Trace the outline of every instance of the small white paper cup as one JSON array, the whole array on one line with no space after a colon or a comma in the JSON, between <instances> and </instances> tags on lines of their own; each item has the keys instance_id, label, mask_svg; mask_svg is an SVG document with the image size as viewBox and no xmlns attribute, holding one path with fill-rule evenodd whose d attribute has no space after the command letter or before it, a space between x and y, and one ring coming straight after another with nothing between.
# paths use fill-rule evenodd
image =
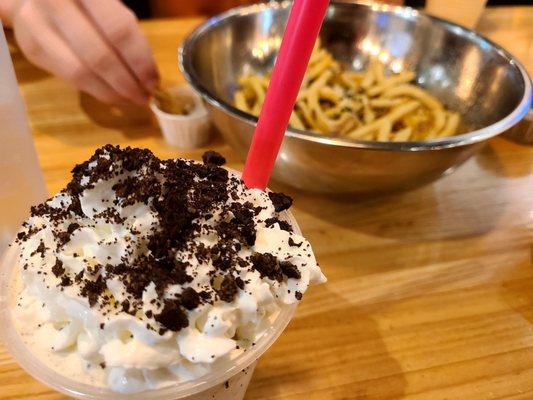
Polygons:
<instances>
[{"instance_id":1,"label":"small white paper cup","mask_svg":"<svg viewBox=\"0 0 533 400\"><path fill-rule=\"evenodd\" d=\"M159 108L156 101L153 98L150 103L150 107L157 119L164 137L167 143L173 146L185 149L191 149L200 147L207 143L209 139L211 131L211 126L207 110L204 106L201 99L193 90L189 85L178 85L167 89L170 94L179 97L180 95L192 98L194 102L194 109L189 115L178 115L166 113Z\"/></svg>"}]
</instances>

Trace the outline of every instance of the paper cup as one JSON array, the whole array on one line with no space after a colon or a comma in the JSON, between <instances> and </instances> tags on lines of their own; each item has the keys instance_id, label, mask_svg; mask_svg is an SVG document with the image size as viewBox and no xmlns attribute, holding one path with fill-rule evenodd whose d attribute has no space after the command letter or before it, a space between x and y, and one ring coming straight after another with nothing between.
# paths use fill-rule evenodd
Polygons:
<instances>
[{"instance_id":1,"label":"paper cup","mask_svg":"<svg viewBox=\"0 0 533 400\"><path fill-rule=\"evenodd\" d=\"M5 344L6 348L23 369L36 379L59 392L78 399L107 400L242 400L244 396L258 359L276 340L288 324L296 309L297 304L284 306L270 328L262 335L255 345L238 356L227 365L214 368L210 373L193 380L174 384L163 388L131 394L121 394L106 388L92 386L75 381L60 374L46 365L29 351L15 328L12 311L13 301L11 293L12 282L18 255L18 246L12 245L5 255L0 265L0 328L0 338ZM283 219L290 223L296 233L302 234L291 212L284 212Z\"/></svg>"},{"instance_id":2,"label":"paper cup","mask_svg":"<svg viewBox=\"0 0 533 400\"><path fill-rule=\"evenodd\" d=\"M192 98L195 106L193 112L187 115L179 115L166 113L159 108L156 101L153 98L150 103L150 107L156 117L164 137L167 143L173 146L185 149L192 149L200 147L207 143L209 139L211 131L211 126L207 110L204 106L200 97L187 85L181 85L169 88L168 92L173 95L178 96L186 96Z\"/></svg>"}]
</instances>

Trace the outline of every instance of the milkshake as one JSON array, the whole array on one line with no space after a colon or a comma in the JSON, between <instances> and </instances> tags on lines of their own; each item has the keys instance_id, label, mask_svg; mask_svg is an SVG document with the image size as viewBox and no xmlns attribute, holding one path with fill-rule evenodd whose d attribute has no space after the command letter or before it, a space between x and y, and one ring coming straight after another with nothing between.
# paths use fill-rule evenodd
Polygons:
<instances>
[{"instance_id":1,"label":"milkshake","mask_svg":"<svg viewBox=\"0 0 533 400\"><path fill-rule=\"evenodd\" d=\"M71 181L62 192L31 210L31 216L23 225L2 267L2 278L9 276L8 295L2 294L2 318L13 331L7 339L8 345L22 366L39 379L71 395L87 398L140 398L239 399L243 397L256 360L282 331L309 285L325 281L308 242L302 237L287 211L293 201L284 194L247 189L237 175L223 168L224 158L215 152L205 152L202 163L184 159L160 160L148 150L116 147L109 145L100 149L87 161L73 168ZM39 370L48 370L49 377L39 376Z\"/></svg>"}]
</instances>

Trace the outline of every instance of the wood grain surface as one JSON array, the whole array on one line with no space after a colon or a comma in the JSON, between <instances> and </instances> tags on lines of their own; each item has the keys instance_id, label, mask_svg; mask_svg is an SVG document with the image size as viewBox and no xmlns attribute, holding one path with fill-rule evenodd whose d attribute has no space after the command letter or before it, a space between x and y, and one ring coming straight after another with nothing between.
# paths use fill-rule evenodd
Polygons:
<instances>
[{"instance_id":1,"label":"wood grain surface","mask_svg":"<svg viewBox=\"0 0 533 400\"><path fill-rule=\"evenodd\" d=\"M295 214L330 281L308 291L288 329L259 363L247 394L246 400L449 399L533 399L533 147L518 145L500 137L493 140L484 150L452 174L427 187L406 193L354 199L334 199L308 194L274 184L273 188L284 190L295 197ZM204 150L181 152L166 146L147 111L134 108L109 108L72 89L68 85L31 66L14 48L12 52L34 132L35 141L50 193L56 192L67 182L71 166L86 159L98 146L108 143L147 147L162 157L189 157L197 159ZM514 53L533 73L533 8L499 8L486 11L479 29ZM182 81L177 67L176 46L201 19L172 20L143 22L165 82ZM0 345L0 399L65 399L26 375ZM230 167L241 168L242 164L219 137L208 146L226 154Z\"/></svg>"}]
</instances>

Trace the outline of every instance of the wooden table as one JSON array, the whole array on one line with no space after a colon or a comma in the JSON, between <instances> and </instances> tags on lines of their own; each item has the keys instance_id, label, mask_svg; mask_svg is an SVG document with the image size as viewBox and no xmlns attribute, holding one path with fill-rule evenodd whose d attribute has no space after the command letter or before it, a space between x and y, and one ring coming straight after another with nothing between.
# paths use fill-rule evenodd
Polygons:
<instances>
[{"instance_id":1,"label":"wooden table","mask_svg":"<svg viewBox=\"0 0 533 400\"><path fill-rule=\"evenodd\" d=\"M323 400L334 399L533 399L533 149L496 137L482 152L452 174L427 187L407 193L348 201L335 200L291 190L296 202L295 213L305 234L312 244L329 282L308 292L289 328L261 360L245 399ZM97 147L106 143L148 147L161 157L199 157L204 150L181 152L166 146L146 111L132 108L108 108L33 67L13 49L17 73L27 103L37 148L51 194L66 185L72 165L86 159ZM480 25L482 31L514 53L533 73L533 8L505 8L487 11ZM176 46L200 19L154 21L141 24L149 38L165 81L180 81L176 58ZM19 368L0 346L0 399L64 399L35 381ZM227 145L217 138L209 146L227 155L231 167L242 168L241 164Z\"/></svg>"}]
</instances>

